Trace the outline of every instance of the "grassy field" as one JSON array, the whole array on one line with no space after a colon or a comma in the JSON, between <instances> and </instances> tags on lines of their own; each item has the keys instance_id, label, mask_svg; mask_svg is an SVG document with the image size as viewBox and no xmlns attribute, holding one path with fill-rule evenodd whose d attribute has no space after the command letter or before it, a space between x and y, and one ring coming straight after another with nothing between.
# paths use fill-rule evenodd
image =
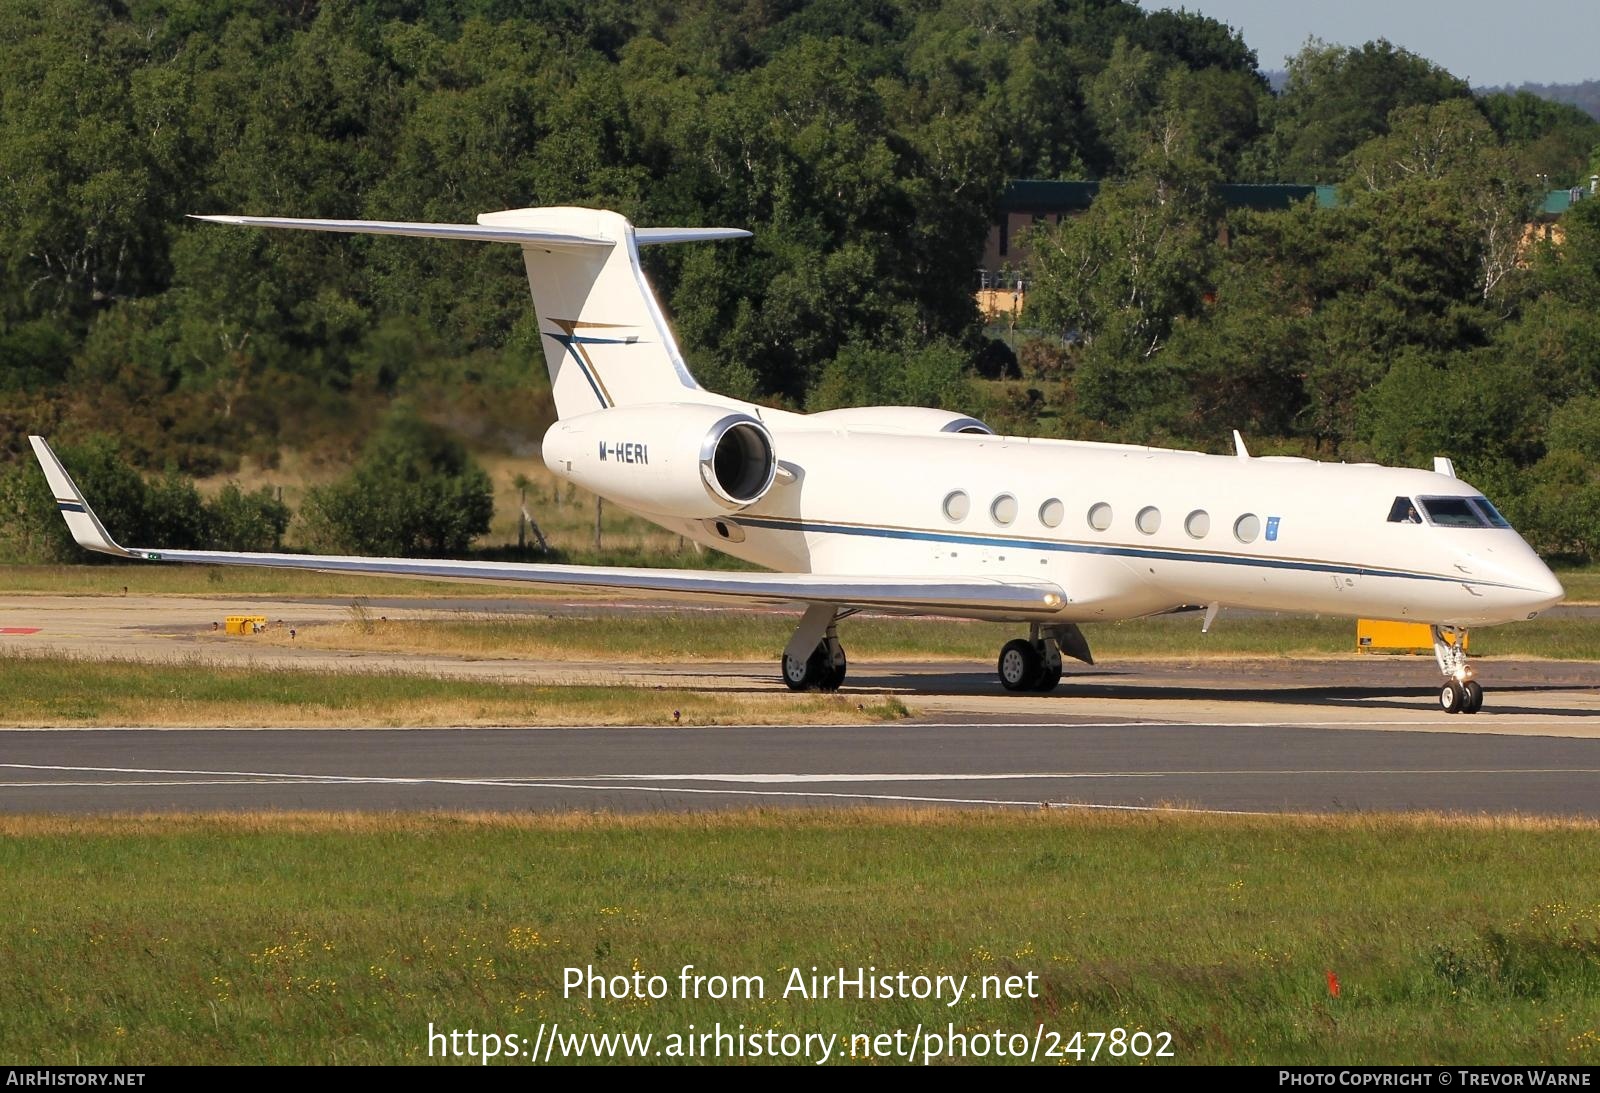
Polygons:
<instances>
[{"instance_id":1,"label":"grassy field","mask_svg":"<svg viewBox=\"0 0 1600 1093\"><path fill-rule=\"evenodd\" d=\"M263 727L328 726L366 727L599 724L672 725L675 711L683 724L849 723L906 716L900 700L780 692L727 694L684 689L563 685L539 686L495 680L478 681L396 673L339 673L270 667L229 668L203 662L149 664L42 655L0 655L0 726L114 725Z\"/></svg>"},{"instance_id":2,"label":"grassy field","mask_svg":"<svg viewBox=\"0 0 1600 1093\"><path fill-rule=\"evenodd\" d=\"M625 625L596 625L592 618L561 616L542 618L485 614L438 620L378 620L363 614L349 622L301 628L292 643L335 649L451 654L480 657L531 657L555 659L604 659L610 657L665 661L770 659L787 641L795 620L780 614L700 611L691 613L651 612L634 614ZM1350 655L1355 649L1355 624L1347 619L1224 615L1209 635L1201 633L1198 613L1084 626L1091 648L1100 659ZM1025 631L1020 626L951 620L866 617L842 622L839 633L852 659L990 659L1005 641ZM1477 655L1589 659L1600 657L1600 619L1556 618L1473 632L1470 649ZM292 644L286 633L273 632L261 637L274 644Z\"/></svg>"},{"instance_id":3,"label":"grassy field","mask_svg":"<svg viewBox=\"0 0 1600 1093\"><path fill-rule=\"evenodd\" d=\"M1588 566L1580 568L1557 569L1556 574L1566 590L1566 603L1600 603L1600 567Z\"/></svg>"},{"instance_id":4,"label":"grassy field","mask_svg":"<svg viewBox=\"0 0 1600 1093\"><path fill-rule=\"evenodd\" d=\"M1574 1063L1600 1062L1600 837L1594 825L1376 817L1273 820L1075 813L981 814L762 812L668 817L270 817L0 820L0 869L7 907L0 919L0 1054L16 1064L427 1062L427 1025L535 1037L542 1022L577 1032L676 1032L734 1026L805 1034L943 1030L1074 1033L1115 1028L1170 1033L1177 1063ZM963 1002L783 999L789 970L811 966L978 977L1037 974L1036 998ZM617 1001L562 997L564 967L668 977L666 999ZM712 1001L678 997L683 964L706 974L762 976L765 999Z\"/></svg>"}]
</instances>

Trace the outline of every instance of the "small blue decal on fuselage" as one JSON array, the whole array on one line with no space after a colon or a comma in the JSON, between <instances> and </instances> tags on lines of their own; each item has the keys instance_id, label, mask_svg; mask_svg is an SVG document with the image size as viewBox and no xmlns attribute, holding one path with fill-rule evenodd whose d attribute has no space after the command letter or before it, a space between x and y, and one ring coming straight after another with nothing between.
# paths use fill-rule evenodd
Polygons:
<instances>
[{"instance_id":1,"label":"small blue decal on fuselage","mask_svg":"<svg viewBox=\"0 0 1600 1093\"><path fill-rule=\"evenodd\" d=\"M1267 519L1265 536L1267 541L1276 541L1278 537L1280 518L1276 516L1272 516Z\"/></svg>"}]
</instances>

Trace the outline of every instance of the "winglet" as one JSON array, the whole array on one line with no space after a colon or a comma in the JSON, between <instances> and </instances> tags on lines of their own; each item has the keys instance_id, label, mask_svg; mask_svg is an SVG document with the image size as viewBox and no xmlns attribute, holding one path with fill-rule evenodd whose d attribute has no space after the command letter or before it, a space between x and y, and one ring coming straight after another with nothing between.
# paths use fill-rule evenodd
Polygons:
<instances>
[{"instance_id":1,"label":"winglet","mask_svg":"<svg viewBox=\"0 0 1600 1093\"><path fill-rule=\"evenodd\" d=\"M111 538L58 458L43 437L30 435L29 440L49 484L53 497L75 540L86 549L122 557L136 557L134 553L123 548Z\"/></svg>"}]
</instances>

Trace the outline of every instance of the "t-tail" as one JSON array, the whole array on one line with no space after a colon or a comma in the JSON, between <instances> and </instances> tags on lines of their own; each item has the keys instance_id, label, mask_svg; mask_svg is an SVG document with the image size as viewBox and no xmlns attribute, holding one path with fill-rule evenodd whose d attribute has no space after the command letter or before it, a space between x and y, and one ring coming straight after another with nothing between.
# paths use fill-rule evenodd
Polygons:
<instances>
[{"instance_id":1,"label":"t-tail","mask_svg":"<svg viewBox=\"0 0 1600 1093\"><path fill-rule=\"evenodd\" d=\"M570 207L546 207L479 214L476 225L236 216L201 216L196 219L246 226L512 243L520 245L540 329L557 413L563 419L615 406L681 402L725 402L697 386L639 263L639 245L748 238L749 231L726 228L636 228L617 212Z\"/></svg>"}]
</instances>

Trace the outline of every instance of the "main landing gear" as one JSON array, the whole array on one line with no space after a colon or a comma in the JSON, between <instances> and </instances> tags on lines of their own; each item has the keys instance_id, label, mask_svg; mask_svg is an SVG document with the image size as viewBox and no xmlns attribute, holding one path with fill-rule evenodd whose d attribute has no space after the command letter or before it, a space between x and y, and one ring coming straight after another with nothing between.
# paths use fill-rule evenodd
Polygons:
<instances>
[{"instance_id":1,"label":"main landing gear","mask_svg":"<svg viewBox=\"0 0 1600 1093\"><path fill-rule=\"evenodd\" d=\"M786 685L793 691L837 691L844 681L847 671L847 658L837 635L836 622L854 611L838 611L829 604L809 609L794 637L781 658L781 674ZM813 631L821 626L821 640L817 642ZM798 644L800 652L793 652Z\"/></svg>"},{"instance_id":2,"label":"main landing gear","mask_svg":"<svg viewBox=\"0 0 1600 1093\"><path fill-rule=\"evenodd\" d=\"M1013 639L1001 648L996 671L1003 687L1010 691L1049 692L1057 686L1063 676L1063 654L1093 664L1086 640L1077 626L1073 624L1046 626L1031 624L1029 639Z\"/></svg>"},{"instance_id":3,"label":"main landing gear","mask_svg":"<svg viewBox=\"0 0 1600 1093\"><path fill-rule=\"evenodd\" d=\"M1431 628L1435 654L1441 670L1446 677L1439 696L1440 707L1446 714L1475 714L1481 709L1484 696L1483 688L1475 679L1467 657L1465 628L1437 626Z\"/></svg>"}]
</instances>

